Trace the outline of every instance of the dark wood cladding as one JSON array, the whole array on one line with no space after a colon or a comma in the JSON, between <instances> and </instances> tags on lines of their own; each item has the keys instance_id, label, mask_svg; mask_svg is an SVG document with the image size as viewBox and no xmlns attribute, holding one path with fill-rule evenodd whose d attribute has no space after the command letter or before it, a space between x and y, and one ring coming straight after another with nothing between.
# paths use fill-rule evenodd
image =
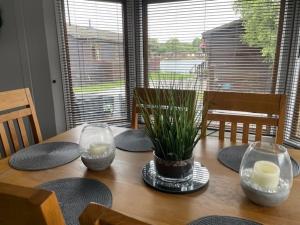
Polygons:
<instances>
[{"instance_id":1,"label":"dark wood cladding","mask_svg":"<svg viewBox=\"0 0 300 225\"><path fill-rule=\"evenodd\" d=\"M243 40L244 28L241 20L236 20L203 33L203 37L205 45L205 49L208 65L207 70L208 90L224 90L250 92L257 92L268 93L271 91L272 75L272 65L266 62L266 60L262 55L261 49L249 46Z\"/></svg>"}]
</instances>

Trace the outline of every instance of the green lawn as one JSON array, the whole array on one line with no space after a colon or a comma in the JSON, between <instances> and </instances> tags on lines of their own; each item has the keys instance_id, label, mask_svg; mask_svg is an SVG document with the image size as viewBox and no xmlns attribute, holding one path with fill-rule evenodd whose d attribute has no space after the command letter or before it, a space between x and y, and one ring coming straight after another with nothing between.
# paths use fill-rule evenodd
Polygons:
<instances>
[{"instance_id":1,"label":"green lawn","mask_svg":"<svg viewBox=\"0 0 300 225\"><path fill-rule=\"evenodd\" d=\"M123 86L124 86L125 82L120 80L118 81L113 81L105 83L100 84L88 85L80 87L74 87L73 90L75 94L84 93L95 93L108 90L115 88L119 88ZM163 72L159 72L155 73L153 72L149 74L149 81L168 80L183 80L193 78L195 78L195 76L191 74L178 74Z\"/></svg>"},{"instance_id":2,"label":"green lawn","mask_svg":"<svg viewBox=\"0 0 300 225\"><path fill-rule=\"evenodd\" d=\"M105 83L100 84L90 85L79 87L74 87L73 89L74 93L91 93L103 91L109 90L114 88L118 88L124 85L125 83L125 82L120 80L118 81L113 81Z\"/></svg>"},{"instance_id":3,"label":"green lawn","mask_svg":"<svg viewBox=\"0 0 300 225\"><path fill-rule=\"evenodd\" d=\"M195 75L191 74L180 74L176 73L160 72L152 72L150 73L149 74L149 78L150 82L152 79L153 81L160 80L183 80L193 78L195 78Z\"/></svg>"}]
</instances>

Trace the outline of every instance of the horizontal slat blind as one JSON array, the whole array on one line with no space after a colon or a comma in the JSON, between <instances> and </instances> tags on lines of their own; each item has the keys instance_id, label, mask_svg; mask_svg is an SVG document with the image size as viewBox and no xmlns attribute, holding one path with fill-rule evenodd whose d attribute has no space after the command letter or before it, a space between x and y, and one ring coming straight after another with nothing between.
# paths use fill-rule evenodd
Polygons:
<instances>
[{"instance_id":1,"label":"horizontal slat blind","mask_svg":"<svg viewBox=\"0 0 300 225\"><path fill-rule=\"evenodd\" d=\"M175 74L178 79L182 77L187 84L197 77L202 80L201 86L203 90L235 91L269 93L275 83L272 72L274 59L280 7L280 1L267 0L263 1L234 1L214 0L210 1L202 0L187 0L185 1L176 1L148 4L148 36L149 50L148 55L149 79L155 80L158 74L167 78Z\"/></svg>"},{"instance_id":2,"label":"horizontal slat blind","mask_svg":"<svg viewBox=\"0 0 300 225\"><path fill-rule=\"evenodd\" d=\"M279 65L277 85L277 91L280 92L285 93L287 96L286 123L285 126L285 139L287 143L292 145L292 146L300 148L300 78L300 1L292 0L286 0L285 5L283 29L282 39L280 47L281 52L280 56Z\"/></svg>"},{"instance_id":3,"label":"horizontal slat blind","mask_svg":"<svg viewBox=\"0 0 300 225\"><path fill-rule=\"evenodd\" d=\"M184 0L170 1L148 0L147 10L148 20L148 33L147 37L148 45L147 62L150 86L162 86L166 87L174 85L174 81L188 89L195 88L200 92L206 90L263 93L286 93L289 100L287 111L286 140L290 140L292 132L299 136L299 114L295 117L295 112L299 111L299 96L297 92L299 85L298 74L292 74L291 70L297 69L296 63L287 62L288 48L283 45L291 36L291 24L292 10L281 10L281 6L285 7L284 1L276 0ZM298 51L297 44L294 40L292 48ZM290 64L290 70L288 73L284 64ZM296 0L287 0L288 5L293 4ZM282 33L281 30L280 21L284 22ZM265 131L272 132L272 129L264 127ZM294 39L299 38L299 34L294 34ZM280 18L281 11L284 15ZM282 47L277 49L277 45ZM285 70L285 74L281 71Z\"/></svg>"},{"instance_id":4,"label":"horizontal slat blind","mask_svg":"<svg viewBox=\"0 0 300 225\"><path fill-rule=\"evenodd\" d=\"M126 81L125 76L124 49L123 34L123 25L122 4L119 2L113 2L93 0L57 0L57 9L60 38L60 55L62 63L65 99L65 105L67 116L68 127L70 128L85 122L97 122L120 123L127 121L127 109L125 85Z\"/></svg>"}]
</instances>

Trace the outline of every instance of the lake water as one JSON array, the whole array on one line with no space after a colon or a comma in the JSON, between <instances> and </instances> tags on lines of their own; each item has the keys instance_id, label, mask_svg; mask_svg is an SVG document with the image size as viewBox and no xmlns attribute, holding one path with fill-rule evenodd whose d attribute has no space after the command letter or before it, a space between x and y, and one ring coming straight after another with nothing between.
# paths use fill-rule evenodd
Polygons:
<instances>
[{"instance_id":1,"label":"lake water","mask_svg":"<svg viewBox=\"0 0 300 225\"><path fill-rule=\"evenodd\" d=\"M164 60L160 61L160 71L178 73L189 73L190 70L196 65L198 65L205 61L203 60Z\"/></svg>"}]
</instances>

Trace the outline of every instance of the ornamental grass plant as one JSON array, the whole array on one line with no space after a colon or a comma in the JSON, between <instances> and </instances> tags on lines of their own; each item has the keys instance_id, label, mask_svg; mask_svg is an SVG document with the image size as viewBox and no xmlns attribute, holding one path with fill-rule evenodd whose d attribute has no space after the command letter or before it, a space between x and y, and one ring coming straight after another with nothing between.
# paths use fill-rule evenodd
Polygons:
<instances>
[{"instance_id":1,"label":"ornamental grass plant","mask_svg":"<svg viewBox=\"0 0 300 225\"><path fill-rule=\"evenodd\" d=\"M171 161L179 161L188 159L192 157L194 148L200 138L201 112L197 108L197 99L200 92L195 91L197 86L195 82L190 89L192 90L184 90L183 85L176 85L175 82L168 85L168 89L163 89L159 83L157 88L143 89L143 94L135 91L135 97L145 124L145 129L147 134L153 142L155 155L160 158Z\"/></svg>"}]
</instances>

